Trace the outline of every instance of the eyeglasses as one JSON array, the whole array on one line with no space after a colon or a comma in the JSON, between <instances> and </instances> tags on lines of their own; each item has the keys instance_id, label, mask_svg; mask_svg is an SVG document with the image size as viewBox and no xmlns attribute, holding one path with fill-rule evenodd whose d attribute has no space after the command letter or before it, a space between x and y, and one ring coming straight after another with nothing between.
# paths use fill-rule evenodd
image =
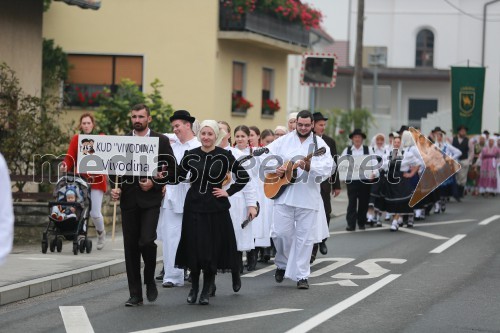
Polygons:
<instances>
[{"instance_id":1,"label":"eyeglasses","mask_svg":"<svg viewBox=\"0 0 500 333\"><path fill-rule=\"evenodd\" d=\"M312 127L312 124L307 124L297 123L297 124L296 126L300 128L308 128Z\"/></svg>"}]
</instances>

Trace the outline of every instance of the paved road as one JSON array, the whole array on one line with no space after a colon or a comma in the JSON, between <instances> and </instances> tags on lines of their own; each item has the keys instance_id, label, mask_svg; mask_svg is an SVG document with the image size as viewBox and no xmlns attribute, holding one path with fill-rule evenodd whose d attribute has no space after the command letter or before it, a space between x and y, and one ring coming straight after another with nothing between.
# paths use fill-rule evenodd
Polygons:
<instances>
[{"instance_id":1,"label":"paved road","mask_svg":"<svg viewBox=\"0 0 500 333\"><path fill-rule=\"evenodd\" d=\"M231 289L230 275L224 274L217 277L217 296L210 299L210 306L189 305L185 302L189 286L161 290L158 301L138 308L127 308L122 305L128 296L125 275L123 274L0 307L0 332L79 332L75 326L85 332L158 332L182 330L186 332L430 332L500 332L500 241L500 199L467 198L462 204L450 203L445 214L432 216L412 229L403 229L393 234L386 227L351 233L346 233L344 217L333 218L331 227L332 237L328 240L329 254L319 257L312 268L309 290L297 290L294 282L286 280L281 284L274 283L273 267L259 264L258 270L244 277L241 292L234 294Z\"/></svg>"}]
</instances>

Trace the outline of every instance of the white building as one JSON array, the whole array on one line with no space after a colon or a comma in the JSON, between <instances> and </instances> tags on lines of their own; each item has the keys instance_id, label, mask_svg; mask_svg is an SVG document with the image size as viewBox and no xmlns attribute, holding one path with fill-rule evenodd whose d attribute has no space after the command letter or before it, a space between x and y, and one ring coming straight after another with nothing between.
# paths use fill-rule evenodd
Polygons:
<instances>
[{"instance_id":1,"label":"white building","mask_svg":"<svg viewBox=\"0 0 500 333\"><path fill-rule=\"evenodd\" d=\"M481 66L484 57L486 72L482 127L497 133L500 127L500 46L498 42L500 34L500 1L492 3L488 6L485 24L484 51L483 56L483 6L491 0L365 0L364 43L364 52L363 107L372 111L376 119L376 126L371 132L395 130L402 124L421 126L424 133L432 127L438 125L445 129L451 130L451 91L450 66ZM346 109L353 108L353 79L356 32L357 0L344 0L350 3L346 14L349 23L348 34L349 52L337 56L349 58L346 66L339 67L336 87L332 89L317 89L315 104L317 108L325 109L342 108ZM387 64L378 68L378 83L376 91L377 106L373 108L373 67L369 66L368 57L376 51L385 55ZM335 32L329 31L337 41Z\"/></svg>"}]
</instances>

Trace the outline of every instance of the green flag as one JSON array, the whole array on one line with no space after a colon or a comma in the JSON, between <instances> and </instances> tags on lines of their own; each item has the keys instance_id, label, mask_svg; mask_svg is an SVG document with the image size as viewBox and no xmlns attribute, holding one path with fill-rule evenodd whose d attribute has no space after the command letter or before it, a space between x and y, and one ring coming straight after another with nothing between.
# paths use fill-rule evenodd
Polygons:
<instances>
[{"instance_id":1,"label":"green flag","mask_svg":"<svg viewBox=\"0 0 500 333\"><path fill-rule=\"evenodd\" d=\"M468 128L468 134L480 134L482 127L482 113L485 75L485 67L451 67L452 94L452 116L453 128L456 132L458 126L463 125Z\"/></svg>"}]
</instances>

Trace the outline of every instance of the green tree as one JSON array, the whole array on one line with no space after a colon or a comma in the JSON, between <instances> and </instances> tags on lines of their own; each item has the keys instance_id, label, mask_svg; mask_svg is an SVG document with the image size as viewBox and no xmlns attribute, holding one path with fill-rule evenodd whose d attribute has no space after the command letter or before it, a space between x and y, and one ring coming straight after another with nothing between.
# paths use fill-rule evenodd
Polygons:
<instances>
[{"instance_id":1,"label":"green tree","mask_svg":"<svg viewBox=\"0 0 500 333\"><path fill-rule=\"evenodd\" d=\"M130 80L124 79L119 83L116 93L112 94L106 89L99 99L100 106L95 114L97 124L101 132L110 135L115 135L122 134L129 131L132 127L130 121L130 110L133 105L140 103L146 104L150 109L153 120L150 127L159 132L170 132L171 128L169 119L174 111L171 105L164 101L161 95L160 88L163 86L157 78L150 84L152 92L148 94L142 92L137 84Z\"/></svg>"},{"instance_id":2,"label":"green tree","mask_svg":"<svg viewBox=\"0 0 500 333\"><path fill-rule=\"evenodd\" d=\"M41 167L40 163L41 159L37 159L35 155L45 156L44 161L49 161L64 152L70 137L62 131L58 124L58 119L61 113L61 100L53 97L39 97L28 95L24 93L14 72L6 63L0 63L0 149L6 160L11 173L17 175L38 175ZM15 182L18 190L22 192L26 181Z\"/></svg>"},{"instance_id":3,"label":"green tree","mask_svg":"<svg viewBox=\"0 0 500 333\"><path fill-rule=\"evenodd\" d=\"M43 39L42 72L42 95L48 95L52 92L57 92L58 89L62 81L64 81L68 78L69 68L69 64L67 55L62 48L56 45L52 39Z\"/></svg>"}]
</instances>

